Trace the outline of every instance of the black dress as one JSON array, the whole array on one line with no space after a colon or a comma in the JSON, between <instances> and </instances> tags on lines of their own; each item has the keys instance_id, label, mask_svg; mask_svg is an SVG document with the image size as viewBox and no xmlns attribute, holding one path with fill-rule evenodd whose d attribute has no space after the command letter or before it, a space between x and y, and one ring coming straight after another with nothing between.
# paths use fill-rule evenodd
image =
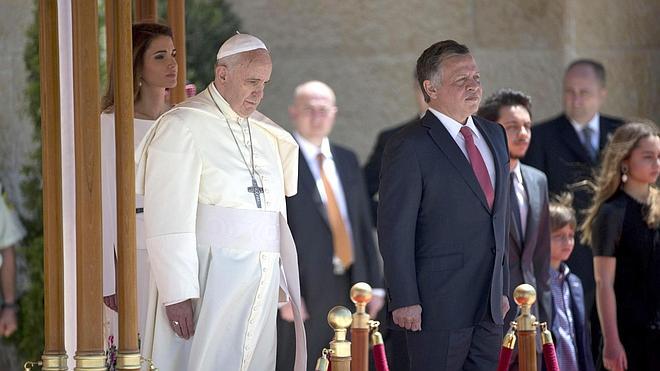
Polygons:
<instances>
[{"instance_id":1,"label":"black dress","mask_svg":"<svg viewBox=\"0 0 660 371\"><path fill-rule=\"evenodd\" d=\"M622 191L618 192L602 205L593 223L592 234L592 244L595 256L616 257L614 289L616 297L617 323L620 339L626 353L629 371L648 370L660 370L660 234L658 228L650 228L644 219L647 212L647 206L637 201ZM602 358L599 362L602 369Z\"/></svg>"}]
</instances>

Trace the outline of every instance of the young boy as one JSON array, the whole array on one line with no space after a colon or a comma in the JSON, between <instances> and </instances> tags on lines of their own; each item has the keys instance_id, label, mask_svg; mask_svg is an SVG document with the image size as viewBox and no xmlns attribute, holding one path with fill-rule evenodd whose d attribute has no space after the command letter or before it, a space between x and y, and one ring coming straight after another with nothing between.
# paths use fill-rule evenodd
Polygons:
<instances>
[{"instance_id":1,"label":"young boy","mask_svg":"<svg viewBox=\"0 0 660 371\"><path fill-rule=\"evenodd\" d=\"M572 195L565 194L549 204L551 236L551 256L550 265L551 289L553 305L553 318L551 330L555 339L558 364L561 371L594 371L594 366L589 337L585 322L584 295L581 281L576 275L571 273L565 262L574 250L576 222L575 212L572 208Z\"/></svg>"}]
</instances>

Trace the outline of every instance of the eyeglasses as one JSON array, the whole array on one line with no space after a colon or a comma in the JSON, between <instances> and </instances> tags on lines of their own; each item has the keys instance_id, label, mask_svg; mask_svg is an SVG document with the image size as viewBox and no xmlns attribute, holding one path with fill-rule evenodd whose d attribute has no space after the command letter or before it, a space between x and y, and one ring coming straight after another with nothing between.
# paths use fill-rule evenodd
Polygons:
<instances>
[{"instance_id":1,"label":"eyeglasses","mask_svg":"<svg viewBox=\"0 0 660 371\"><path fill-rule=\"evenodd\" d=\"M572 233L571 235L557 235L551 236L551 240L554 242L559 243L574 243L575 241L575 237Z\"/></svg>"},{"instance_id":2,"label":"eyeglasses","mask_svg":"<svg viewBox=\"0 0 660 371\"><path fill-rule=\"evenodd\" d=\"M513 125L504 126L507 133L514 135L518 135L522 132L523 128L524 128L527 133L530 133L531 129L531 125L525 125L521 126Z\"/></svg>"}]
</instances>

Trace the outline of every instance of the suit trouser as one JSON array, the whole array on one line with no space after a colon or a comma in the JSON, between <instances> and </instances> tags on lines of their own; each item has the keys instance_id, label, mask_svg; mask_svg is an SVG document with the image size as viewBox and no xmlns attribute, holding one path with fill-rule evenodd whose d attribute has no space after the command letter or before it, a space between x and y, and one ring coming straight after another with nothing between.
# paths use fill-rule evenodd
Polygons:
<instances>
[{"instance_id":1,"label":"suit trouser","mask_svg":"<svg viewBox=\"0 0 660 371\"><path fill-rule=\"evenodd\" d=\"M461 370L470 371L493 370L497 369L499 353L502 339L502 325L495 324L490 320L484 320L474 326L460 329L431 331L425 330L416 332L406 331L406 337L411 370L418 371L457 371Z\"/></svg>"}]
</instances>

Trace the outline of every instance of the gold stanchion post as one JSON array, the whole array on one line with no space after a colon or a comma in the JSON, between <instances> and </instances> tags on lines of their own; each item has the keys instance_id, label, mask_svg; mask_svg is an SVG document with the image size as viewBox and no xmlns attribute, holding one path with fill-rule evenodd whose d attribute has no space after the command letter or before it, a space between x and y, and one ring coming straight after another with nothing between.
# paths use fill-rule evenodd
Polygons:
<instances>
[{"instance_id":1,"label":"gold stanchion post","mask_svg":"<svg viewBox=\"0 0 660 371\"><path fill-rule=\"evenodd\" d=\"M370 317L365 308L372 298L372 289L370 285L363 282L354 284L350 291L350 295L351 299L356 306L356 312L354 313L351 328L351 371L368 371L369 361L369 325Z\"/></svg>"},{"instance_id":2,"label":"gold stanchion post","mask_svg":"<svg viewBox=\"0 0 660 371\"><path fill-rule=\"evenodd\" d=\"M350 371L351 363L351 342L347 340L347 329L351 326L352 320L352 313L346 308L342 306L336 306L329 311L327 318L329 324L333 329L335 333L333 340L330 343L330 357L331 369L334 371Z\"/></svg>"},{"instance_id":3,"label":"gold stanchion post","mask_svg":"<svg viewBox=\"0 0 660 371\"><path fill-rule=\"evenodd\" d=\"M536 293L534 288L528 284L522 284L515 289L513 294L514 300L520 308L521 314L516 318L519 350L518 354L519 366L519 371L537 371L536 346L536 331L538 324L534 315L531 314L531 306L536 302Z\"/></svg>"}]
</instances>

